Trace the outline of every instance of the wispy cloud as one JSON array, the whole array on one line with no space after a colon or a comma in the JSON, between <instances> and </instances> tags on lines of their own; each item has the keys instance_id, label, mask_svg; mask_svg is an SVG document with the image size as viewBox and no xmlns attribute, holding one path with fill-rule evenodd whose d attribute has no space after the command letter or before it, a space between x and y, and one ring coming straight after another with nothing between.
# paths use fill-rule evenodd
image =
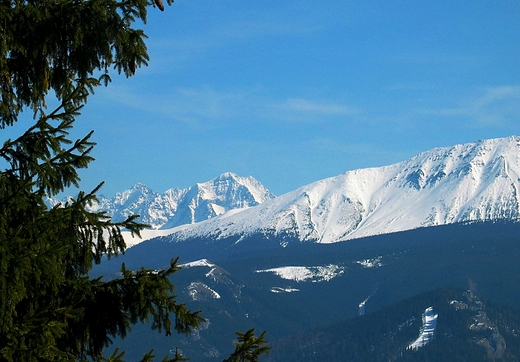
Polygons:
<instances>
[{"instance_id":1,"label":"wispy cloud","mask_svg":"<svg viewBox=\"0 0 520 362\"><path fill-rule=\"evenodd\" d=\"M264 90L251 89L234 91L221 91L209 86L195 88L177 87L169 89L167 93L140 93L138 89L112 85L106 93L105 98L113 104L116 103L139 110L149 112L158 116L185 123L194 127L217 127L237 121L261 122L325 122L341 117L347 117L360 114L361 110L344 102L335 100L298 98L278 99Z\"/></svg>"},{"instance_id":2,"label":"wispy cloud","mask_svg":"<svg viewBox=\"0 0 520 362\"><path fill-rule=\"evenodd\" d=\"M174 27L169 32L167 28L161 32L153 31L153 35L147 40L151 61L148 67L140 71L148 74L157 73L166 74L169 69L174 69L188 65L184 63L197 59L210 56L225 49L232 47L239 49L245 45L249 46L259 41L264 42L279 37L286 37L303 36L319 32L324 26L319 22L318 17L302 11L298 11L290 6L285 9L281 9L277 12L269 11L261 11L257 8L253 10L241 9L230 9L230 14L223 18L210 18L214 21L201 27L198 21L193 20L186 26L194 30L188 33L177 33L178 29Z\"/></svg>"},{"instance_id":3,"label":"wispy cloud","mask_svg":"<svg viewBox=\"0 0 520 362\"><path fill-rule=\"evenodd\" d=\"M481 88L473 92L471 96L465 96L464 99L458 99L456 106L434 109L418 109L418 113L430 115L435 115L449 117L455 117L468 120L474 125L479 127L488 126L499 126L518 122L518 116L520 113L520 86L497 86L493 87Z\"/></svg>"},{"instance_id":4,"label":"wispy cloud","mask_svg":"<svg viewBox=\"0 0 520 362\"><path fill-rule=\"evenodd\" d=\"M387 165L398 162L411 156L412 152L398 148L389 148L382 146L379 142L372 140L364 142L355 141L351 139L347 140L343 140L339 138L323 137L319 137L311 140L308 144L309 149L316 153L330 154L335 156L335 158L339 159L343 158L347 159L351 169L366 167L375 167Z\"/></svg>"},{"instance_id":5,"label":"wispy cloud","mask_svg":"<svg viewBox=\"0 0 520 362\"><path fill-rule=\"evenodd\" d=\"M520 86L499 86L495 87L484 88L484 94L475 100L474 104L475 109L483 109L503 101L516 100L520 99Z\"/></svg>"}]
</instances>

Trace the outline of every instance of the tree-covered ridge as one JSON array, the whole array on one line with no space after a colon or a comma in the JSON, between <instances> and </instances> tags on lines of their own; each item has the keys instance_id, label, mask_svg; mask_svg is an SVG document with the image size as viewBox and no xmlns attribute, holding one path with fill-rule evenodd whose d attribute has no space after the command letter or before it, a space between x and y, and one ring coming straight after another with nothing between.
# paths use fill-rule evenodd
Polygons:
<instances>
[{"instance_id":1,"label":"tree-covered ridge","mask_svg":"<svg viewBox=\"0 0 520 362\"><path fill-rule=\"evenodd\" d=\"M155 5L164 11L163 1L133 0L26 0L0 0L0 93L0 128L14 126L23 111L31 110L33 124L17 138L5 140L0 150L1 165L0 174L0 361L55 361L100 360L121 361L125 353L116 349L108 360L103 352L116 336L124 338L137 322L150 322L152 328L169 335L173 332L189 333L204 320L197 311L193 312L177 301L174 286L168 277L179 270L176 258L163 270L128 270L122 264L120 277L108 281L101 278L91 278L88 272L106 256L110 258L124 252L126 246L120 230L126 229L137 235L146 225L136 222L136 214L121 222L114 222L103 212L90 212L86 207L96 200L96 193L101 185L91 192L82 192L66 203L49 209L45 204L45 198L54 196L71 186L79 186L78 169L85 168L94 160L90 154L94 144L91 140L92 132L77 141L68 137L76 118L97 86L109 83L112 70L130 76L149 60L142 30L135 27L136 23L146 22L148 8ZM265 352L265 348L252 345L249 350ZM172 359L163 359L174 361L184 359L177 352ZM148 361L154 357L151 351L142 358ZM257 337L250 333L246 342Z\"/></svg>"},{"instance_id":2,"label":"tree-covered ridge","mask_svg":"<svg viewBox=\"0 0 520 362\"><path fill-rule=\"evenodd\" d=\"M520 354L520 337L518 333L520 322L518 308L506 306L483 300L477 295L471 292L458 289L442 289L420 294L391 306L367 315L350 319L332 326L319 328L294 336L289 336L273 342L272 354L265 360L272 361L397 361L518 361ZM424 346L417 349L408 348L417 337L421 326L421 313L430 305L439 316L433 340Z\"/></svg>"}]
</instances>

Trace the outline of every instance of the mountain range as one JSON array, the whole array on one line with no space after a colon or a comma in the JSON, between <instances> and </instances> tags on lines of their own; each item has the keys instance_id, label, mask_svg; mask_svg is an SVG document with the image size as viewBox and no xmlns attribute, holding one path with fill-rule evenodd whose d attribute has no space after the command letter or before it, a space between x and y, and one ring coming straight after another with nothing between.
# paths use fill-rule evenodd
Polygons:
<instances>
[{"instance_id":1,"label":"mountain range","mask_svg":"<svg viewBox=\"0 0 520 362\"><path fill-rule=\"evenodd\" d=\"M176 226L195 223L223 214L230 210L251 207L276 197L253 177L243 177L227 172L214 179L183 189L175 188L169 189L163 193L156 192L141 183L134 185L131 189L118 193L110 199L102 195L89 207L89 211L105 211L115 222L125 220L128 216L136 214L140 215L139 221L150 225L151 229L159 229L172 228ZM49 205L54 205L60 201L54 200L49 200Z\"/></svg>"},{"instance_id":2,"label":"mountain range","mask_svg":"<svg viewBox=\"0 0 520 362\"><path fill-rule=\"evenodd\" d=\"M332 243L363 237L424 227L464 222L476 222L498 220L518 220L520 213L520 136L486 140L429 150L407 160L388 166L353 170L340 175L315 182L275 198L265 187L252 178L242 178L229 173L207 183L199 184L183 194L187 201L160 205L157 196L152 203L142 203L144 219L164 231L150 236L169 235L170 241L181 241L196 238L222 239L231 237L237 240L255 234L270 235L274 237L285 235L302 242ZM128 206L130 199L123 193L117 195L112 205L126 205L125 212L139 210ZM162 215L156 210L175 210L169 220L151 216ZM226 190L232 189L237 191L216 193L218 180L225 180ZM211 192L204 191L209 187Z\"/></svg>"},{"instance_id":3,"label":"mountain range","mask_svg":"<svg viewBox=\"0 0 520 362\"><path fill-rule=\"evenodd\" d=\"M355 170L310 184L276 198L252 178L244 185L244 178L229 173L192 188L194 196L184 198L186 205L203 205L204 221L189 217L187 223L171 228L164 227L169 221L157 222L155 228L144 231L145 241L128 249L125 254L102 262L93 269L92 275L110 278L119 275L122 262L130 269L148 268L157 271L169 264L172 258L179 257L183 268L171 278L180 301L193 310L201 310L206 322L190 336L152 337L148 325L138 325L126 338L115 343L125 349L130 360L136 360L152 347L158 355L169 355L179 349L193 361L217 362L231 353L236 331L254 328L259 332L267 330L267 338L273 348L266 361L424 361L428 360L479 361L520 361L520 323L518 305L520 294L519 201L520 137L509 137L429 150L405 161L384 167ZM146 205L142 190L119 194L120 205ZM225 195L254 195L245 202L230 202L246 196L229 197ZM179 215L185 212L178 201L172 214ZM195 206L187 215L197 215Z\"/></svg>"}]
</instances>

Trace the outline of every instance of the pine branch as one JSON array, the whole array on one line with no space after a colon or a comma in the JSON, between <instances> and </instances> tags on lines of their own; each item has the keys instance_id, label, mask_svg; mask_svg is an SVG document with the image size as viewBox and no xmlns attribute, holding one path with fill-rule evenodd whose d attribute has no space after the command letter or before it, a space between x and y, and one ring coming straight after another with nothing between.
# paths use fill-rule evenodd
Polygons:
<instances>
[{"instance_id":1,"label":"pine branch","mask_svg":"<svg viewBox=\"0 0 520 362\"><path fill-rule=\"evenodd\" d=\"M245 333L240 332L236 332L238 340L235 344L235 350L231 356L222 362L257 362L262 354L268 354L271 347L265 345L268 343L265 339L266 330L259 337L255 337L254 328L249 330Z\"/></svg>"}]
</instances>

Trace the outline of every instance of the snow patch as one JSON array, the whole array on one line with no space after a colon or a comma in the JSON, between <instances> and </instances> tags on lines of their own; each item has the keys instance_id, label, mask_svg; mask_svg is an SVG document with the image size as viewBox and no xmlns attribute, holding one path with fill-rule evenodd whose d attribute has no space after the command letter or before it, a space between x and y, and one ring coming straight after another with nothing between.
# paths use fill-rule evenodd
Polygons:
<instances>
[{"instance_id":1,"label":"snow patch","mask_svg":"<svg viewBox=\"0 0 520 362\"><path fill-rule=\"evenodd\" d=\"M369 296L358 305L359 311L359 315L361 316L365 314L365 308L366 304L371 297L376 293L378 289L375 289Z\"/></svg>"},{"instance_id":2,"label":"snow patch","mask_svg":"<svg viewBox=\"0 0 520 362\"><path fill-rule=\"evenodd\" d=\"M323 266L314 266L310 267L302 266L288 266L254 271L257 273L273 273L282 278L282 279L291 280L298 282L303 282L307 281L316 282L328 281L344 273L345 268L334 264L330 264Z\"/></svg>"},{"instance_id":3,"label":"snow patch","mask_svg":"<svg viewBox=\"0 0 520 362\"><path fill-rule=\"evenodd\" d=\"M271 290L272 293L284 293L299 292L300 290L295 288L287 287L288 288L276 287L272 287Z\"/></svg>"},{"instance_id":4,"label":"snow patch","mask_svg":"<svg viewBox=\"0 0 520 362\"><path fill-rule=\"evenodd\" d=\"M366 259L354 262L358 264L359 264L364 268L375 268L383 266L384 264L381 262L382 256L378 256L378 257L370 259Z\"/></svg>"},{"instance_id":5,"label":"snow patch","mask_svg":"<svg viewBox=\"0 0 520 362\"><path fill-rule=\"evenodd\" d=\"M206 260L208 259L201 259L199 260L187 263L182 264L179 266L183 268L198 267L207 267L212 268L216 265Z\"/></svg>"},{"instance_id":6,"label":"snow patch","mask_svg":"<svg viewBox=\"0 0 520 362\"><path fill-rule=\"evenodd\" d=\"M132 235L130 231L122 231L122 235L126 244L127 248L134 246L146 240L151 239L158 237L170 235L172 231L168 230L145 229L140 232L140 237L136 235Z\"/></svg>"},{"instance_id":7,"label":"snow patch","mask_svg":"<svg viewBox=\"0 0 520 362\"><path fill-rule=\"evenodd\" d=\"M430 342L434 337L434 332L436 328L438 314L434 314L433 307L428 307L422 315L422 326L420 330L420 334L418 338L406 348L416 350L419 348L424 346Z\"/></svg>"},{"instance_id":8,"label":"snow patch","mask_svg":"<svg viewBox=\"0 0 520 362\"><path fill-rule=\"evenodd\" d=\"M211 204L210 204L215 214L216 215L220 215L225 213L226 211L225 207L213 203Z\"/></svg>"},{"instance_id":9,"label":"snow patch","mask_svg":"<svg viewBox=\"0 0 520 362\"><path fill-rule=\"evenodd\" d=\"M221 298L220 294L215 291L205 284L200 282L192 282L188 288L188 293L191 298L195 301L199 300L203 300L207 298L217 299Z\"/></svg>"}]
</instances>

